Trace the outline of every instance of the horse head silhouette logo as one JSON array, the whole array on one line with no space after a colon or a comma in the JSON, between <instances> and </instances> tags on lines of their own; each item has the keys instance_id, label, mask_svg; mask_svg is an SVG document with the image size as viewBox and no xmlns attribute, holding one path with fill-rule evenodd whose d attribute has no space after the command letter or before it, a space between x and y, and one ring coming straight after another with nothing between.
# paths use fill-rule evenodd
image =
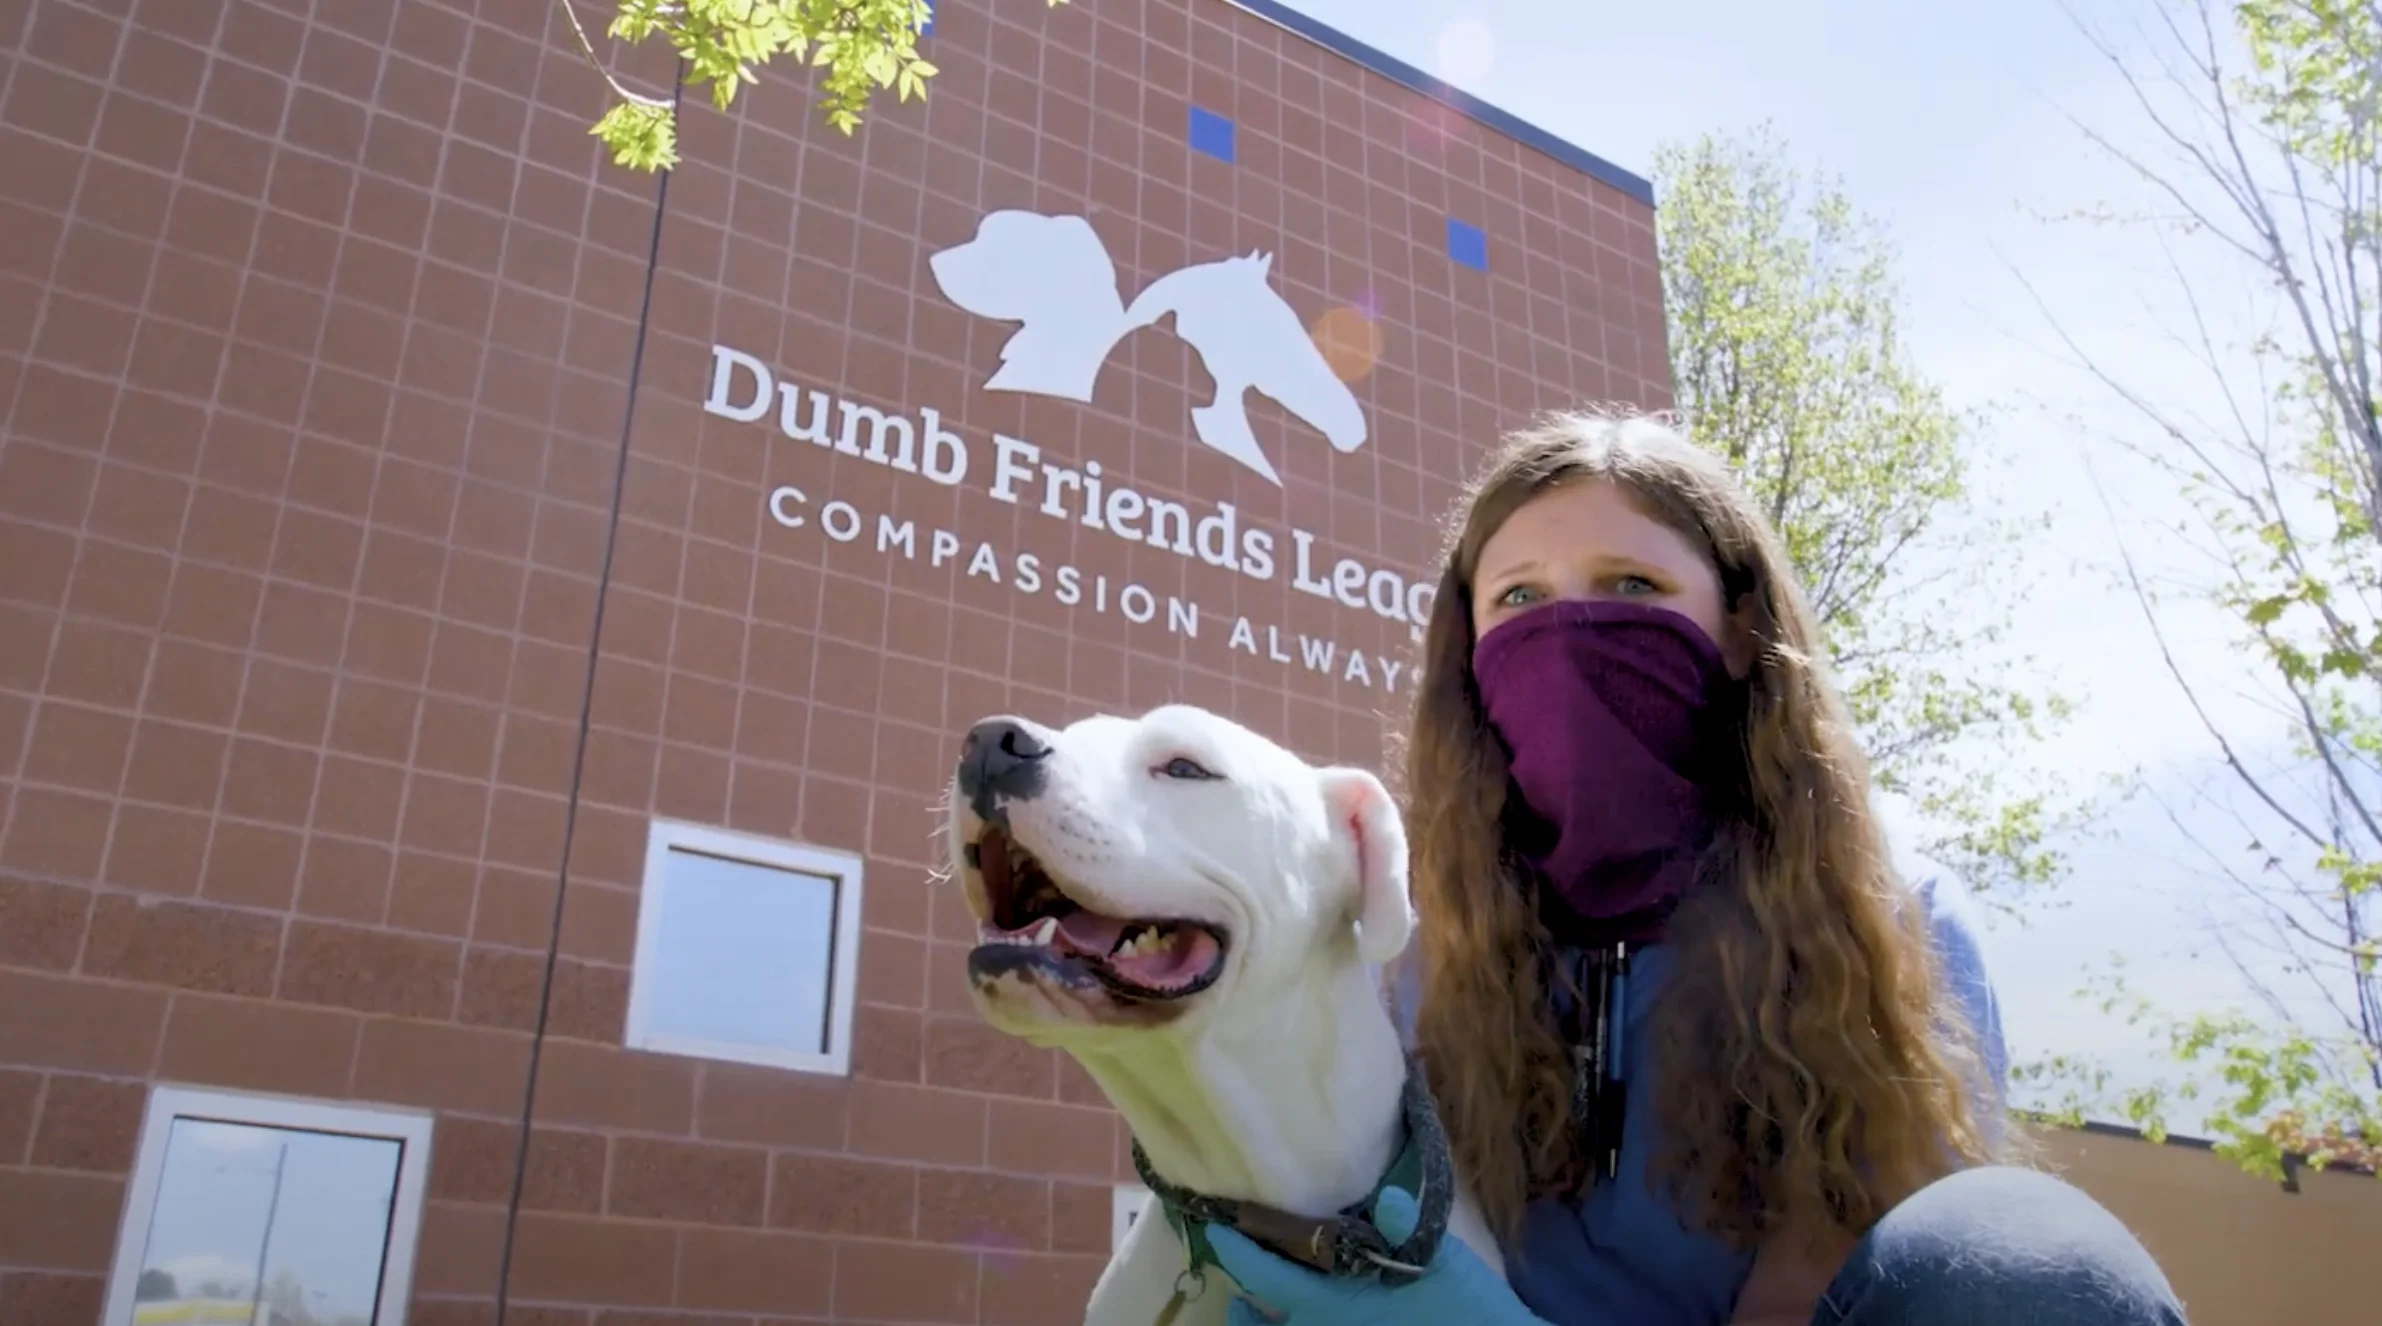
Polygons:
<instances>
[{"instance_id":1,"label":"horse head silhouette logo","mask_svg":"<svg viewBox=\"0 0 2382 1326\"><path fill-rule=\"evenodd\" d=\"M1001 350L1001 365L985 386L1088 402L1101 368L1125 334L1172 317L1173 333L1196 352L1216 385L1212 403L1192 410L1193 432L1203 444L1280 486L1281 479L1254 436L1246 411L1246 393L1254 389L1319 431L1341 453L1353 452L1367 441L1367 424L1354 394L1334 371L1294 311L1269 284L1271 256L1257 253L1194 265L1159 278L1126 305L1118 295L1116 269L1098 235L1084 218L1005 210L984 217L973 239L931 255L928 265L941 291L956 305L978 316L1020 324Z\"/></svg>"}]
</instances>

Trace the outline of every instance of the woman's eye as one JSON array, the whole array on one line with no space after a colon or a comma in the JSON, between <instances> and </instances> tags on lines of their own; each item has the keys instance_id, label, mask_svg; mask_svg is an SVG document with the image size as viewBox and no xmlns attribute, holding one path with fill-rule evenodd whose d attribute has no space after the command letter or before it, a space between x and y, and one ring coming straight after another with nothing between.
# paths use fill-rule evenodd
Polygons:
<instances>
[{"instance_id":1,"label":"woman's eye","mask_svg":"<svg viewBox=\"0 0 2382 1326\"><path fill-rule=\"evenodd\" d=\"M1634 575L1624 575L1616 583L1616 589L1621 595L1632 597L1658 593L1660 588L1646 577Z\"/></svg>"},{"instance_id":2,"label":"woman's eye","mask_svg":"<svg viewBox=\"0 0 2382 1326\"><path fill-rule=\"evenodd\" d=\"M1175 757L1159 767L1156 773L1166 778L1191 781L1214 780L1220 777L1189 758Z\"/></svg>"},{"instance_id":3,"label":"woman's eye","mask_svg":"<svg viewBox=\"0 0 2382 1326\"><path fill-rule=\"evenodd\" d=\"M1497 606L1510 608L1526 606L1538 600L1539 592L1534 586L1518 585L1507 589L1496 598Z\"/></svg>"}]
</instances>

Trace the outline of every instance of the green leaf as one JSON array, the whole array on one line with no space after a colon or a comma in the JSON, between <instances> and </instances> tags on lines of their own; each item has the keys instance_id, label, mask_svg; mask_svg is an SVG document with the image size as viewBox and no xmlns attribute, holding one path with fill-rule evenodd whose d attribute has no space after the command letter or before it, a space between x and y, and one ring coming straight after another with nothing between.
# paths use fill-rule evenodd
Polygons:
<instances>
[{"instance_id":1,"label":"green leaf","mask_svg":"<svg viewBox=\"0 0 2382 1326\"><path fill-rule=\"evenodd\" d=\"M759 82L759 67L781 57L819 71L819 110L829 127L848 136L857 130L876 88L892 88L899 103L923 99L937 67L916 57L916 41L930 11L922 0L616 0L617 8L605 32L619 44L634 46L658 38L679 55L687 88L708 92L715 110L729 110L740 87ZM676 165L676 127L666 98L632 91L614 81L615 103L590 131L610 148L617 165L648 172ZM603 55L582 41L582 52L601 71L607 70ZM1046 0L1053 9L1067 0Z\"/></svg>"},{"instance_id":2,"label":"green leaf","mask_svg":"<svg viewBox=\"0 0 2382 1326\"><path fill-rule=\"evenodd\" d=\"M590 131L611 149L616 164L647 172L669 168L677 164L675 124L666 107L659 108L625 102L616 105L604 115Z\"/></svg>"},{"instance_id":3,"label":"green leaf","mask_svg":"<svg viewBox=\"0 0 2382 1326\"><path fill-rule=\"evenodd\" d=\"M2011 576L2024 531L1983 500L1973 478L1986 463L1973 416L1951 407L1908 349L1889 242L1838 189L1797 175L1779 143L1763 130L1740 140L1710 136L1658 154L1658 241L1677 407L1696 441L1725 458L1770 517L1811 599L1835 673L1880 785L1910 797L1930 824L1929 852L1981 889L2035 887L2058 877L2064 865L2052 839L2090 804L2066 791L2057 772L2026 757L2070 711L2066 699L1996 652L2026 586Z\"/></svg>"}]
</instances>

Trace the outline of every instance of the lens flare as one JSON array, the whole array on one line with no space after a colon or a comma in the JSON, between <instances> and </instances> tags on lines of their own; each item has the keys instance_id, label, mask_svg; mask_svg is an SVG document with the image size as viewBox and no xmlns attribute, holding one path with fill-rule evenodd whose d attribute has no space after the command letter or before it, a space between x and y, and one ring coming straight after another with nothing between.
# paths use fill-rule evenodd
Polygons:
<instances>
[{"instance_id":1,"label":"lens flare","mask_svg":"<svg viewBox=\"0 0 2382 1326\"><path fill-rule=\"evenodd\" d=\"M1437 155L1461 132L1461 117L1458 112L1435 98L1417 95L1411 103L1404 128L1409 148L1420 154Z\"/></svg>"},{"instance_id":2,"label":"lens flare","mask_svg":"<svg viewBox=\"0 0 2382 1326\"><path fill-rule=\"evenodd\" d=\"M963 1232L963 1245L983 1255L985 1271L996 1278L1007 1278L1022 1269L1026 1244L1014 1234L993 1228L982 1222L971 1222Z\"/></svg>"},{"instance_id":3,"label":"lens flare","mask_svg":"<svg viewBox=\"0 0 2382 1326\"><path fill-rule=\"evenodd\" d=\"M1319 318L1311 329L1311 336L1332 371L1344 382L1355 382L1370 372L1377 362L1383 347L1383 335L1379 322L1365 310L1358 307L1344 306L1331 309Z\"/></svg>"},{"instance_id":4,"label":"lens flare","mask_svg":"<svg viewBox=\"0 0 2382 1326\"><path fill-rule=\"evenodd\" d=\"M1495 63L1496 38L1488 25L1478 19L1465 18L1452 21L1439 35L1436 44L1437 74L1444 81L1477 89L1478 81L1488 75Z\"/></svg>"}]
</instances>

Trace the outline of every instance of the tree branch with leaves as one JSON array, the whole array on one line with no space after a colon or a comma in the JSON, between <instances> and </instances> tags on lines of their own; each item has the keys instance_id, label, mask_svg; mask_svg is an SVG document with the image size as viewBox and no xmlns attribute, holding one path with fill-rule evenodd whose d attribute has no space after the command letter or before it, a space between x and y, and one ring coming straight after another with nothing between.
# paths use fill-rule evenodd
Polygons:
<instances>
[{"instance_id":1,"label":"tree branch with leaves","mask_svg":"<svg viewBox=\"0 0 2382 1326\"><path fill-rule=\"evenodd\" d=\"M931 18L929 0L620 0L605 33L615 41L632 46L658 38L676 54L682 86L709 92L714 107L725 112L742 87L758 82L758 68L782 55L819 71L820 109L830 126L848 135L856 130L875 93L890 88L900 103L922 98L937 68L917 54L917 40ZM572 0L558 0L579 50L605 82L614 103L590 131L611 150L616 165L648 172L672 168L678 162L676 98L630 89L606 64ZM1046 0L1053 8L1066 0Z\"/></svg>"},{"instance_id":2,"label":"tree branch with leaves","mask_svg":"<svg viewBox=\"0 0 2382 1326\"><path fill-rule=\"evenodd\" d=\"M2267 1016L2182 1016L2140 999L2116 975L2103 983L2104 1004L2154 1032L2188 1080L2130 1087L2119 1108L2155 1132L2180 1101L2203 1105L2220 1149L2253 1172L2279 1177L2286 1154L2372 1166L2382 1158L2382 902L2382 516L2382 429L2375 397L2382 291L2382 7L2339 0L2175 0L2157 10L2151 69L2096 32L2086 34L2129 91L2146 145L2130 148L2099 126L2077 123L2084 136L2159 198L2159 215L2131 219L2166 262L2182 300L2181 339L2218 394L2212 418L2159 399L2095 358L2051 318L2069 358L2131 415L2137 426L2116 440L2188 499L2191 519L2167 533L2194 557L2181 590L2222 613L2265 695L2282 754L2270 760L2254 753L2263 734L2215 716L2209 661L2183 659L2163 627L2170 604L2120 539L2124 579L2235 794L2248 869L2220 866L2270 940L2258 964L2241 959L2238 934L2218 937L2267 1006ZM2267 303L2215 308L2177 255L2188 247L2249 278ZM2066 1090L2075 1109L2106 1098L2106 1080L2072 1059L2029 1066L2037 1085ZM2296 979L2313 998L2290 1002L2272 992L2276 978ZM2197 843L2202 829L2177 817L2178 834ZM2301 1008L2337 1015L2313 1024Z\"/></svg>"},{"instance_id":3,"label":"tree branch with leaves","mask_svg":"<svg viewBox=\"0 0 2382 1326\"><path fill-rule=\"evenodd\" d=\"M1710 137L1660 152L1658 230L1677 406L1693 437L1728 460L1771 518L1808 590L1880 786L1907 796L1934 831L1926 848L1974 885L1990 890L2045 883L2060 872L2056 831L2083 818L2087 805L2050 772L2018 758L2068 711L2061 695L2011 681L2026 670L1996 655L2023 587L2011 575L2020 530L1975 491L1976 419L1951 407L1907 357L1887 242L1836 187L1801 180L1765 129L1741 140Z\"/></svg>"}]
</instances>

